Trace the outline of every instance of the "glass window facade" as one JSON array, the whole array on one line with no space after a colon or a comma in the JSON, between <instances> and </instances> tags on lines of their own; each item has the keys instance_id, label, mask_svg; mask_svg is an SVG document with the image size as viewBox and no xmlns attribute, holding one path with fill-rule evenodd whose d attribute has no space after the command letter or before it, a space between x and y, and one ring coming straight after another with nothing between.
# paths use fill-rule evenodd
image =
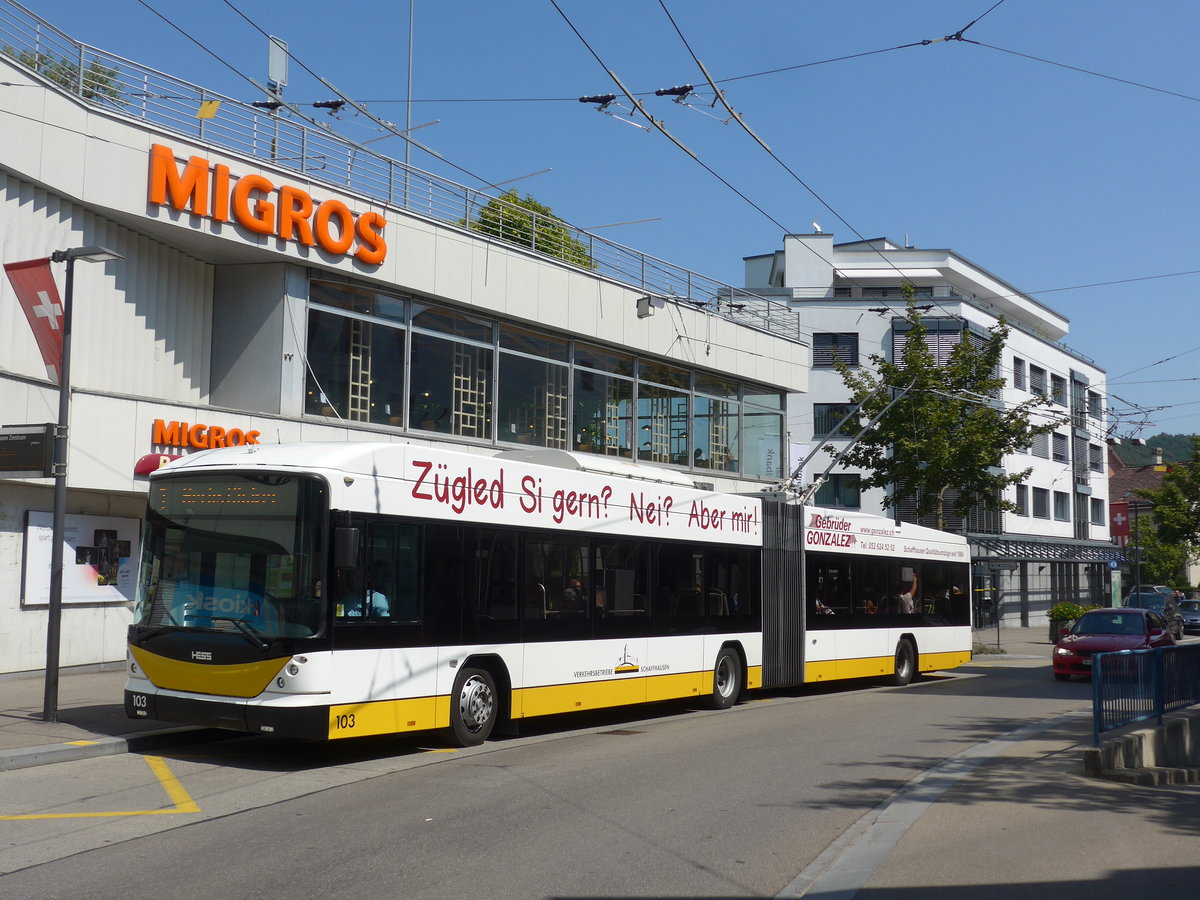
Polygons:
<instances>
[{"instance_id":1,"label":"glass window facade","mask_svg":"<svg viewBox=\"0 0 1200 900\"><path fill-rule=\"evenodd\" d=\"M310 284L305 411L309 415L387 426L493 444L520 444L624 457L652 463L778 479L785 475L785 395L761 386L453 310L410 295L388 295L337 282L314 281Z\"/></svg>"}]
</instances>

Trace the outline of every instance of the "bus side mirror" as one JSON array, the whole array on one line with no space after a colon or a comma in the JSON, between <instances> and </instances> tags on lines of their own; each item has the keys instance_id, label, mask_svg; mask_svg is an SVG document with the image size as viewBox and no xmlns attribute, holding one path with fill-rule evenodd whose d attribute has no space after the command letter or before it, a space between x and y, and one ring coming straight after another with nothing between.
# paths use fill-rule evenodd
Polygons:
<instances>
[{"instance_id":1,"label":"bus side mirror","mask_svg":"<svg viewBox=\"0 0 1200 900\"><path fill-rule=\"evenodd\" d=\"M339 526L334 529L333 563L336 569L342 570L355 568L358 563L360 536L359 528L344 526Z\"/></svg>"}]
</instances>

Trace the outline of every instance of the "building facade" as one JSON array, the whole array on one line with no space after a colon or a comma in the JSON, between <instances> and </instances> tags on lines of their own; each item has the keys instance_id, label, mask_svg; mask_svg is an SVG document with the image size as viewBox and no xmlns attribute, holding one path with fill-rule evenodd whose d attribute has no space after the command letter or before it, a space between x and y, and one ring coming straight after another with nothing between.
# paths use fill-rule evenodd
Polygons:
<instances>
[{"instance_id":1,"label":"building facade","mask_svg":"<svg viewBox=\"0 0 1200 900\"><path fill-rule=\"evenodd\" d=\"M975 509L967 517L951 517L948 528L968 534L972 545L977 624L993 623L997 614L1007 624L1037 624L1051 604L1063 600L1101 604L1111 602L1110 562L1120 557L1109 543L1106 455L1105 374L1094 362L1061 343L1069 331L1066 318L952 251L903 247L885 239L836 244L830 234L786 235L783 250L745 259L745 288L756 295L769 296L803 311L804 339L812 341L813 363L809 394L788 397L788 427L792 442L841 448L853 437L836 433L850 394L833 363L838 358L852 367L865 364L873 353L892 360L904 348L908 326L901 284L912 283L934 357L945 358L956 343L974 334L984 338L1003 314L1011 329L1003 360L1005 382L1000 400L1009 407L1036 394L1050 398L1051 406L1033 416L1036 423L1054 422L1054 432L1039 436L1027 452L1007 456L1002 465L1009 471L1032 469L1026 481L1008 490L1015 512ZM836 466L814 499L818 505L856 509L916 521L915 504L901 502L899 511L884 507L884 490L860 491L858 472ZM825 468L830 457L821 452L805 473L809 482Z\"/></svg>"},{"instance_id":2,"label":"building facade","mask_svg":"<svg viewBox=\"0 0 1200 900\"><path fill-rule=\"evenodd\" d=\"M443 445L485 455L528 447L566 451L573 467L612 470L636 461L672 469L717 490L750 491L778 481L786 470L785 397L806 390L810 348L797 338L796 312L776 303L735 314L716 302L727 287L583 232L560 227L584 253L565 262L560 247L540 245L537 221L520 234L486 234L471 225L491 196L402 165L298 119L276 115L85 47L18 8L0 62L0 134L0 261L47 258L54 251L100 244L117 252L122 260L75 264L70 428L60 663L67 666L122 660L138 562L138 542L149 472L171 458L219 446L281 442L387 440ZM52 478L0 478L0 672L36 670L45 661ZM7 278L1 281L0 426L56 422L59 397ZM77 71L113 70L104 92L36 69L43 58L83 60Z\"/></svg>"}]
</instances>

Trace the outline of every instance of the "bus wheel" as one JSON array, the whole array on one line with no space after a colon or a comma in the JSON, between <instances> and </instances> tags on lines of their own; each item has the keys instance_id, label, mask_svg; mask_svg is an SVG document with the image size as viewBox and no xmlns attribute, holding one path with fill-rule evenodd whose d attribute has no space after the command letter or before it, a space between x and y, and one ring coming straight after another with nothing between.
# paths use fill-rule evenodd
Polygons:
<instances>
[{"instance_id":1,"label":"bus wheel","mask_svg":"<svg viewBox=\"0 0 1200 900\"><path fill-rule=\"evenodd\" d=\"M449 735L455 744L465 747L482 744L489 736L495 724L498 713L497 694L493 678L486 670L475 668L465 668L457 676L451 700Z\"/></svg>"},{"instance_id":2,"label":"bus wheel","mask_svg":"<svg viewBox=\"0 0 1200 900\"><path fill-rule=\"evenodd\" d=\"M898 643L895 658L895 669L891 680L893 685L902 686L911 683L915 676L917 667L916 654L912 644L908 639L903 639Z\"/></svg>"},{"instance_id":3,"label":"bus wheel","mask_svg":"<svg viewBox=\"0 0 1200 900\"><path fill-rule=\"evenodd\" d=\"M743 684L743 672L740 658L736 652L729 648L723 648L719 653L714 667L711 705L716 709L727 709L735 704L742 690Z\"/></svg>"}]
</instances>

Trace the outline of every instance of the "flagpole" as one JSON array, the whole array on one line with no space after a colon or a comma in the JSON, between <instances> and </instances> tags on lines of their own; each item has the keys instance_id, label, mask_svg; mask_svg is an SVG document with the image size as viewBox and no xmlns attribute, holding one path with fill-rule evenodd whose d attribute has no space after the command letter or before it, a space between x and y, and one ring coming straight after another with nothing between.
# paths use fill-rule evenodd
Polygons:
<instances>
[{"instance_id":1,"label":"flagpole","mask_svg":"<svg viewBox=\"0 0 1200 900\"><path fill-rule=\"evenodd\" d=\"M66 261L66 269L62 329L62 353L59 369L59 397L58 420L55 432L53 464L54 493L48 612L43 720L49 722L57 722L61 633L61 615L67 474L68 435L70 406L70 375L74 266L75 257L68 251L55 251L51 258L54 262Z\"/></svg>"},{"instance_id":2,"label":"flagpole","mask_svg":"<svg viewBox=\"0 0 1200 900\"><path fill-rule=\"evenodd\" d=\"M65 519L69 439L71 341L73 308L74 264L77 259L93 262L123 259L122 255L103 247L93 245L85 247L52 252L51 262L65 262L67 266L63 300L62 351L59 369L59 401L58 422L55 432L53 476L55 480L49 591L49 600L43 721L58 722L58 702L63 571L63 547L65 540Z\"/></svg>"}]
</instances>

